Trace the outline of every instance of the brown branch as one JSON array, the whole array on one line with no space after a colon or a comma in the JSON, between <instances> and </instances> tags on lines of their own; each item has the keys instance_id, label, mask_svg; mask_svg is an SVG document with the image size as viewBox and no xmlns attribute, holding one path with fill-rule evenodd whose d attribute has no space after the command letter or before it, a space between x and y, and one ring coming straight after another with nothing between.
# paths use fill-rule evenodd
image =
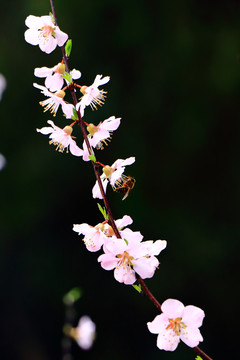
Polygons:
<instances>
[{"instance_id":1,"label":"brown branch","mask_svg":"<svg viewBox=\"0 0 240 360\"><path fill-rule=\"evenodd\" d=\"M192 348L196 351L196 353L204 359L207 360L214 360L205 353L198 347L197 347Z\"/></svg>"}]
</instances>

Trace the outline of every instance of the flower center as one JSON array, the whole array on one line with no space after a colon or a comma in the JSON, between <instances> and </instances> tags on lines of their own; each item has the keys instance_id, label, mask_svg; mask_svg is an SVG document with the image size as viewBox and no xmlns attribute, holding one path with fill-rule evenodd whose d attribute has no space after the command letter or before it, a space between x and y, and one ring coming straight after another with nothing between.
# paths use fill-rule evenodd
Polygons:
<instances>
[{"instance_id":1,"label":"flower center","mask_svg":"<svg viewBox=\"0 0 240 360\"><path fill-rule=\"evenodd\" d=\"M133 257L128 254L128 252L124 251L124 253L122 254L117 255L118 259L119 257L118 266L123 266L123 268L126 266L131 266L134 264L132 263Z\"/></svg>"},{"instance_id":2,"label":"flower center","mask_svg":"<svg viewBox=\"0 0 240 360\"><path fill-rule=\"evenodd\" d=\"M67 135L71 135L71 134L73 130L74 129L70 126L65 126L63 129L63 130Z\"/></svg>"},{"instance_id":3,"label":"flower center","mask_svg":"<svg viewBox=\"0 0 240 360\"><path fill-rule=\"evenodd\" d=\"M84 85L85 86L82 86L80 90L83 95L88 95L88 96L90 100L89 104L92 110L97 110L97 106L101 106L103 105L106 98L106 96L107 92L103 90L99 90L95 88L90 86L88 87Z\"/></svg>"},{"instance_id":4,"label":"flower center","mask_svg":"<svg viewBox=\"0 0 240 360\"><path fill-rule=\"evenodd\" d=\"M41 29L43 37L47 38L51 36L51 35L54 36L54 28L53 28L49 25L45 25L47 26L43 26Z\"/></svg>"},{"instance_id":5,"label":"flower center","mask_svg":"<svg viewBox=\"0 0 240 360\"><path fill-rule=\"evenodd\" d=\"M181 330L181 328L186 328L186 326L182 321L181 323L182 318L180 317L178 318L172 319L170 318L168 319L169 323L167 327L166 328L166 329L170 329L174 331L177 336L180 336Z\"/></svg>"},{"instance_id":6,"label":"flower center","mask_svg":"<svg viewBox=\"0 0 240 360\"><path fill-rule=\"evenodd\" d=\"M114 171L114 169L113 169L108 165L107 165L103 167L103 172L107 178L111 176Z\"/></svg>"}]
</instances>

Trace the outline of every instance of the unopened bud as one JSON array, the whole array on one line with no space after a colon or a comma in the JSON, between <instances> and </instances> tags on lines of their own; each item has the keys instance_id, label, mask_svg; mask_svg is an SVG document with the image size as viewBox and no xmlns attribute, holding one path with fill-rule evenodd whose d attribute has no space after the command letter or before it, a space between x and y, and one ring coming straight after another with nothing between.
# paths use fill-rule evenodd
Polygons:
<instances>
[{"instance_id":1,"label":"unopened bud","mask_svg":"<svg viewBox=\"0 0 240 360\"><path fill-rule=\"evenodd\" d=\"M108 165L107 165L103 168L103 172L107 178L111 176L114 170Z\"/></svg>"},{"instance_id":2,"label":"unopened bud","mask_svg":"<svg viewBox=\"0 0 240 360\"><path fill-rule=\"evenodd\" d=\"M74 129L70 126L65 126L63 129L63 130L67 135L71 135L71 134L73 130Z\"/></svg>"},{"instance_id":3,"label":"unopened bud","mask_svg":"<svg viewBox=\"0 0 240 360\"><path fill-rule=\"evenodd\" d=\"M87 126L87 131L88 131L90 135L94 135L98 130L98 127L91 123Z\"/></svg>"}]
</instances>

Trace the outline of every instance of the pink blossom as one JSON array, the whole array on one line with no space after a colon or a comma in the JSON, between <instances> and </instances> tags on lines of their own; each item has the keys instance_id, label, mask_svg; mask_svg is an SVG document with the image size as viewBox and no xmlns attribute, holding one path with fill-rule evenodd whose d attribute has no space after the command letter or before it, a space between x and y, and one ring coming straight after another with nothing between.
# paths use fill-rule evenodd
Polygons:
<instances>
[{"instance_id":1,"label":"pink blossom","mask_svg":"<svg viewBox=\"0 0 240 360\"><path fill-rule=\"evenodd\" d=\"M39 17L30 15L26 18L25 23L28 28L24 34L26 42L27 42L33 45L39 45L40 49L44 52L48 54L52 52L57 46L61 46L65 43L68 38L68 35L60 30L59 27L54 24L50 16L43 16Z\"/></svg>"},{"instance_id":2,"label":"pink blossom","mask_svg":"<svg viewBox=\"0 0 240 360\"><path fill-rule=\"evenodd\" d=\"M73 114L73 105L65 102L63 99L64 95L65 97L65 93L62 89L54 93L50 92L46 87L34 83L33 86L43 91L40 92L49 98L45 100L40 102L40 103L44 108L44 112L48 110L54 115L52 116L56 116L56 113L60 105L61 105L63 113L65 114L67 119L71 118Z\"/></svg>"},{"instance_id":3,"label":"pink blossom","mask_svg":"<svg viewBox=\"0 0 240 360\"><path fill-rule=\"evenodd\" d=\"M77 225L75 224L73 227L73 231L76 231L79 235L83 233L84 237L83 240L85 244L87 249L92 252L95 252L99 250L107 238L103 231L104 229L104 224L101 223L94 227L89 225L85 223L84 223Z\"/></svg>"},{"instance_id":4,"label":"pink blossom","mask_svg":"<svg viewBox=\"0 0 240 360\"><path fill-rule=\"evenodd\" d=\"M148 328L151 333L158 334L157 340L157 344L158 348L162 350L173 351L176 349L181 339L187 346L194 347L198 345L200 341L203 341L199 328L202 324L203 319L205 315L203 310L197 307L190 305L185 307L180 301L173 299L169 299L164 301L161 307L162 311L162 314L156 316L154 320L147 323Z\"/></svg>"},{"instance_id":5,"label":"pink blossom","mask_svg":"<svg viewBox=\"0 0 240 360\"><path fill-rule=\"evenodd\" d=\"M96 326L89 316L83 315L80 319L77 327L71 330L70 334L71 334L74 339L75 339L81 349L85 350L89 350L92 346L96 336Z\"/></svg>"},{"instance_id":6,"label":"pink blossom","mask_svg":"<svg viewBox=\"0 0 240 360\"><path fill-rule=\"evenodd\" d=\"M92 252L95 252L99 250L107 239L108 237L112 237L114 234L114 232L111 226L105 221L104 223L100 223L94 227L85 223L73 225L73 231L76 231L79 235L83 234L84 236L83 240L85 244L87 249ZM117 227L121 234L122 229L133 222L130 216L126 215L124 215L122 219L119 219L115 221L115 223Z\"/></svg>"},{"instance_id":7,"label":"pink blossom","mask_svg":"<svg viewBox=\"0 0 240 360\"><path fill-rule=\"evenodd\" d=\"M107 119L102 122L101 122L96 126L93 124L88 124L87 129L89 133L88 138L89 136L89 142L92 148L103 149L103 144L107 145L107 142L110 141L112 132L118 128L120 124L120 118L115 118L115 116L112 116ZM84 152L83 159L85 161L89 161L89 152L85 142L84 140L83 147Z\"/></svg>"},{"instance_id":8,"label":"pink blossom","mask_svg":"<svg viewBox=\"0 0 240 360\"><path fill-rule=\"evenodd\" d=\"M81 91L83 94L83 96L80 101L77 105L76 107L77 111L80 107L80 111L82 118L84 115L84 111L85 107L91 105L89 106L93 109L97 109L97 106L102 106L105 100L106 95L106 92L102 90L99 90L98 87L105 84L110 80L109 76L102 78L102 75L97 75L92 85L90 86L82 86Z\"/></svg>"},{"instance_id":9,"label":"pink blossom","mask_svg":"<svg viewBox=\"0 0 240 360\"><path fill-rule=\"evenodd\" d=\"M119 239L113 236L106 241L103 246L104 254L99 256L98 261L101 262L101 266L106 270L114 270L114 276L117 281L127 284L132 284L136 281L136 277L135 273L138 273L143 279L152 277L159 263L159 262L151 253L151 248L150 244L146 247L143 241L141 242L143 237L139 231L134 232L129 229L124 229L124 238ZM166 246L166 240L158 240L154 252L157 256ZM157 247L159 251L156 251Z\"/></svg>"},{"instance_id":10,"label":"pink blossom","mask_svg":"<svg viewBox=\"0 0 240 360\"><path fill-rule=\"evenodd\" d=\"M117 228L121 235L126 226L132 224L133 221L131 217L127 215L124 215L123 218L116 220L115 219L115 224ZM109 237L114 235L114 232L112 228L109 224L110 223L106 223L105 225L104 223L104 227L103 231L106 236L110 236ZM121 236L124 237L124 236L125 235Z\"/></svg>"},{"instance_id":11,"label":"pink blossom","mask_svg":"<svg viewBox=\"0 0 240 360\"><path fill-rule=\"evenodd\" d=\"M46 67L36 68L35 67L34 74L35 76L41 78L46 78L45 81L45 85L49 90L54 92L55 91L60 90L63 86L64 82L64 78L62 76L65 72L65 65L62 63L60 63L51 68ZM79 70L73 69L70 73L70 74L74 80L80 78L81 74ZM65 79L67 83L68 83L66 79Z\"/></svg>"},{"instance_id":12,"label":"pink blossom","mask_svg":"<svg viewBox=\"0 0 240 360\"><path fill-rule=\"evenodd\" d=\"M78 147L76 143L72 138L71 135L72 131L72 127L71 126L67 126L63 129L62 129L58 127L50 120L46 121L52 126L48 127L44 127L40 129L37 129L37 132L39 132L45 135L49 135L50 134L49 138L51 139L49 144L53 144L57 146L56 150L60 152L64 152L65 148L67 153L69 148L71 153L76 156L82 156L83 152L83 150Z\"/></svg>"},{"instance_id":13,"label":"pink blossom","mask_svg":"<svg viewBox=\"0 0 240 360\"><path fill-rule=\"evenodd\" d=\"M0 171L4 168L7 162L5 157L0 153Z\"/></svg>"},{"instance_id":14,"label":"pink blossom","mask_svg":"<svg viewBox=\"0 0 240 360\"><path fill-rule=\"evenodd\" d=\"M101 176L103 186L105 192L107 187L108 181L113 187L115 183L115 181L120 179L127 165L130 165L135 162L135 157L130 157L126 159L125 160L121 159L116 160L112 165L111 167L106 165L104 169L103 167L103 173ZM93 198L98 198L102 199L102 197L98 183L96 182L92 190Z\"/></svg>"},{"instance_id":15,"label":"pink blossom","mask_svg":"<svg viewBox=\"0 0 240 360\"><path fill-rule=\"evenodd\" d=\"M4 92L6 88L7 84L6 78L0 73L0 101L2 97L2 95Z\"/></svg>"}]
</instances>

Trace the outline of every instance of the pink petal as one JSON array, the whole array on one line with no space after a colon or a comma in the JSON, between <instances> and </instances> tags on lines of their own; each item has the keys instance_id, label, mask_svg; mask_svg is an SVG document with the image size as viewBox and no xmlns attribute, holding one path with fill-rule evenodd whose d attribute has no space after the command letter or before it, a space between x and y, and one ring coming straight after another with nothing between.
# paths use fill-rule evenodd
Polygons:
<instances>
[{"instance_id":1,"label":"pink petal","mask_svg":"<svg viewBox=\"0 0 240 360\"><path fill-rule=\"evenodd\" d=\"M181 333L180 337L183 342L187 345L191 347L193 347L198 346L199 342L203 341L202 335L201 334L198 328L194 328L190 327L187 326L186 328L181 330Z\"/></svg>"},{"instance_id":2,"label":"pink petal","mask_svg":"<svg viewBox=\"0 0 240 360\"><path fill-rule=\"evenodd\" d=\"M115 118L115 116L112 116L108 118L109 119L104 120L102 124L101 125L102 128L110 131L114 131L115 130L119 127L121 118Z\"/></svg>"},{"instance_id":3,"label":"pink petal","mask_svg":"<svg viewBox=\"0 0 240 360\"><path fill-rule=\"evenodd\" d=\"M76 156L82 156L83 152L84 151L77 146L75 141L73 140L72 139L69 145L70 149L70 151L71 153Z\"/></svg>"},{"instance_id":4,"label":"pink petal","mask_svg":"<svg viewBox=\"0 0 240 360\"><path fill-rule=\"evenodd\" d=\"M48 54L50 54L56 48L57 44L57 43L56 39L52 36L48 36L47 39L41 39L41 41L39 43L39 48L44 52Z\"/></svg>"},{"instance_id":5,"label":"pink petal","mask_svg":"<svg viewBox=\"0 0 240 360\"><path fill-rule=\"evenodd\" d=\"M47 76L45 82L45 86L50 89L50 91L54 92L60 90L62 88L64 81L62 77L59 73L55 73L55 74Z\"/></svg>"},{"instance_id":6,"label":"pink petal","mask_svg":"<svg viewBox=\"0 0 240 360\"><path fill-rule=\"evenodd\" d=\"M49 127L44 127L40 129L36 129L36 131L41 133L45 135L51 134L54 130L53 128Z\"/></svg>"},{"instance_id":7,"label":"pink petal","mask_svg":"<svg viewBox=\"0 0 240 360\"><path fill-rule=\"evenodd\" d=\"M169 299L165 301L162 304L161 308L163 313L169 318L173 318L182 317L184 306L180 301L173 299Z\"/></svg>"},{"instance_id":8,"label":"pink petal","mask_svg":"<svg viewBox=\"0 0 240 360\"><path fill-rule=\"evenodd\" d=\"M52 20L51 16L47 15L43 15L45 16L41 16L41 18L40 18L42 22L44 25L44 26L48 25L46 26L51 26L53 29L55 26Z\"/></svg>"},{"instance_id":9,"label":"pink petal","mask_svg":"<svg viewBox=\"0 0 240 360\"><path fill-rule=\"evenodd\" d=\"M110 79L110 78L111 77L107 76L103 78L102 79L102 75L97 75L95 79L93 85L92 83L92 87L99 87L99 86L107 83Z\"/></svg>"},{"instance_id":10,"label":"pink petal","mask_svg":"<svg viewBox=\"0 0 240 360\"><path fill-rule=\"evenodd\" d=\"M159 263L157 259L155 257L156 261L150 261L153 259L144 257L133 261L134 263L133 269L144 279L153 277L154 274L157 266Z\"/></svg>"},{"instance_id":11,"label":"pink petal","mask_svg":"<svg viewBox=\"0 0 240 360\"><path fill-rule=\"evenodd\" d=\"M124 215L122 219L115 220L117 221L115 222L117 227L120 228L122 228L133 223L133 221L131 217L127 215Z\"/></svg>"},{"instance_id":12,"label":"pink petal","mask_svg":"<svg viewBox=\"0 0 240 360\"><path fill-rule=\"evenodd\" d=\"M164 332L166 328L168 325L168 320L166 316L162 313L162 314L156 316L152 322L148 322L147 325L150 332L154 334L157 334L161 332Z\"/></svg>"},{"instance_id":13,"label":"pink petal","mask_svg":"<svg viewBox=\"0 0 240 360\"><path fill-rule=\"evenodd\" d=\"M86 223L81 223L83 224L74 224L73 227L73 231L77 232L80 236L80 234L86 235L90 233L88 232L92 231L89 229L94 229L94 228L90 226Z\"/></svg>"},{"instance_id":14,"label":"pink petal","mask_svg":"<svg viewBox=\"0 0 240 360\"><path fill-rule=\"evenodd\" d=\"M38 30L29 29L25 31L24 36L26 42L32 45L37 45L39 44L38 31Z\"/></svg>"},{"instance_id":15,"label":"pink petal","mask_svg":"<svg viewBox=\"0 0 240 360\"><path fill-rule=\"evenodd\" d=\"M98 257L98 262L101 262L101 266L106 270L111 270L115 268L117 264L118 260L111 254L103 254Z\"/></svg>"},{"instance_id":16,"label":"pink petal","mask_svg":"<svg viewBox=\"0 0 240 360\"><path fill-rule=\"evenodd\" d=\"M135 273L133 269L132 269L128 266L118 266L120 267L116 267L114 271L114 275L115 279L121 283L123 282L125 284L129 285L133 284L136 280Z\"/></svg>"},{"instance_id":17,"label":"pink petal","mask_svg":"<svg viewBox=\"0 0 240 360\"><path fill-rule=\"evenodd\" d=\"M67 41L68 37L69 36L58 28L60 27L56 27L54 33L55 31L55 35L57 42L58 46L61 46L59 47L63 46L63 44Z\"/></svg>"},{"instance_id":18,"label":"pink petal","mask_svg":"<svg viewBox=\"0 0 240 360\"><path fill-rule=\"evenodd\" d=\"M202 325L203 319L205 316L205 314L203 310L195 306L189 305L187 306L186 306L183 312L182 319L183 322L192 327L199 327Z\"/></svg>"},{"instance_id":19,"label":"pink petal","mask_svg":"<svg viewBox=\"0 0 240 360\"><path fill-rule=\"evenodd\" d=\"M165 333L159 333L158 337L157 338L157 347L161 350L170 351L174 351L177 347L179 343L179 336L177 336L174 332L170 332L166 331Z\"/></svg>"},{"instance_id":20,"label":"pink petal","mask_svg":"<svg viewBox=\"0 0 240 360\"><path fill-rule=\"evenodd\" d=\"M42 68L35 68L34 71L34 75L37 77L44 78L52 74L53 71L52 68L44 67L40 67Z\"/></svg>"},{"instance_id":21,"label":"pink petal","mask_svg":"<svg viewBox=\"0 0 240 360\"><path fill-rule=\"evenodd\" d=\"M32 15L30 15L26 18L25 23L25 25L30 28L32 28L36 30L41 28L43 26L43 22L41 18L41 17L36 16Z\"/></svg>"},{"instance_id":22,"label":"pink petal","mask_svg":"<svg viewBox=\"0 0 240 360\"><path fill-rule=\"evenodd\" d=\"M73 114L73 106L72 104L68 104L63 101L61 101L62 110L64 114L65 114L67 119L70 119Z\"/></svg>"},{"instance_id":23,"label":"pink petal","mask_svg":"<svg viewBox=\"0 0 240 360\"><path fill-rule=\"evenodd\" d=\"M78 70L74 69L69 73L71 73L72 79L74 79L75 80L80 78L81 76L81 72Z\"/></svg>"}]
</instances>

